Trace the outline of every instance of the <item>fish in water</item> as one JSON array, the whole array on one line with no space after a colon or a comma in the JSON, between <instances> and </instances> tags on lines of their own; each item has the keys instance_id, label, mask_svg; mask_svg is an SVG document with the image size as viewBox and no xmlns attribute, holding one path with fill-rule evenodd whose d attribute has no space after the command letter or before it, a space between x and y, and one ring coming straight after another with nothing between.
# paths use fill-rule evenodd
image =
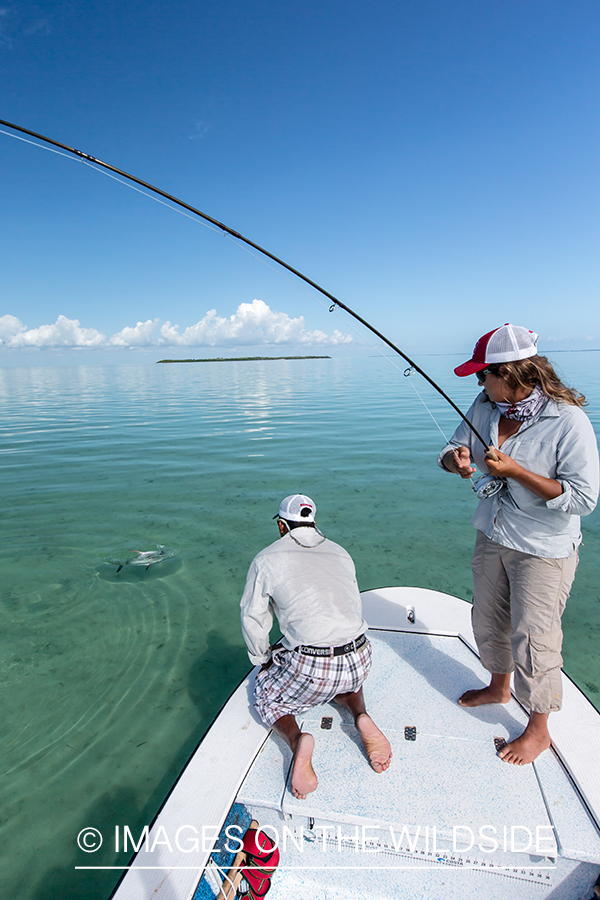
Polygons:
<instances>
[{"instance_id":1,"label":"fish in water","mask_svg":"<svg viewBox=\"0 0 600 900\"><path fill-rule=\"evenodd\" d=\"M160 562L173 556L173 552L164 546L158 545L156 550L144 551L133 551L136 555L117 566L117 574L125 566L144 566L146 570L152 565Z\"/></svg>"}]
</instances>

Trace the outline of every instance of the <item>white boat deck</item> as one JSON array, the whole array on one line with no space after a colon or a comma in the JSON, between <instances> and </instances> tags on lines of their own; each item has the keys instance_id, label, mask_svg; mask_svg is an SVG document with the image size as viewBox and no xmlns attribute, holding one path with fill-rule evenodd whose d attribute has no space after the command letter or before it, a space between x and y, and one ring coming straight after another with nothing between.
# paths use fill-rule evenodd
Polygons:
<instances>
[{"instance_id":1,"label":"white boat deck","mask_svg":"<svg viewBox=\"0 0 600 900\"><path fill-rule=\"evenodd\" d=\"M319 788L304 801L295 800L289 788L291 752L257 720L251 708L252 678L238 689L188 765L153 826L150 835L115 894L115 900L204 900L215 895L205 881L197 890L198 876L210 856L210 844L193 852L163 845L159 835L173 835L182 824L210 825L218 831L233 801L243 805L268 833L284 839L285 848L268 896L269 900L347 900L351 898L414 900L436 896L459 900L589 900L600 866L600 849L597 752L600 715L566 678L565 709L551 719L551 732L560 754L546 750L533 765L514 767L497 758L494 737L510 739L521 733L528 717L516 702L465 710L455 702L463 691L488 681L474 650L468 603L436 592L405 587L363 593L365 616L372 625L373 668L364 688L369 712L391 740L394 756L390 769L380 775L371 770L350 716L332 704L307 712L301 726L315 736L314 766L319 778ZM415 623L406 620L408 606L415 605ZM333 718L330 730L320 727L323 715ZM416 729L416 740L406 740L405 728ZM564 746L568 751L563 762L559 757Z\"/></svg>"},{"instance_id":2,"label":"white boat deck","mask_svg":"<svg viewBox=\"0 0 600 900\"><path fill-rule=\"evenodd\" d=\"M289 789L290 751L273 736L260 751L237 797L263 826L269 824L281 838L283 827L302 832L301 852L291 840L269 897L345 897L351 895L356 878L368 880L370 896L430 896L434 885L447 896L475 897L488 883L493 870L500 896L506 896L506 880L511 882L510 897L553 896L552 890L566 875L583 877L582 896L588 897L589 878L600 866L600 834L554 753L546 751L534 765L515 768L497 757L494 736L509 740L521 733L528 719L514 699L507 705L464 710L455 702L463 691L487 679L476 656L459 637L371 631L374 665L365 687L368 710L392 742L394 755L391 767L381 775L371 771L350 715L333 704L307 712L301 727L315 736L314 764L320 787L304 801L296 799ZM459 867L463 876L449 875L456 883L456 894L447 886L448 869ZM334 718L330 731L320 728L323 714ZM343 864L346 877L322 868ZM405 740L405 727L416 728L416 740ZM410 894L398 893L400 883L406 883L411 882ZM494 853L488 837L499 842ZM465 881L465 865L474 873ZM579 895L576 891L564 895L566 900Z\"/></svg>"}]
</instances>

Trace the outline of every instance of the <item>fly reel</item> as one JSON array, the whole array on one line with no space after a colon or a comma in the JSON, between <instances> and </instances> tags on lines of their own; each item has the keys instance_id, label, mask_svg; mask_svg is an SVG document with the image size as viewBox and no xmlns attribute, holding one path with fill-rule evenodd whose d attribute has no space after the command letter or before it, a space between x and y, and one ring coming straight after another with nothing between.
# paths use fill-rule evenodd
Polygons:
<instances>
[{"instance_id":1,"label":"fly reel","mask_svg":"<svg viewBox=\"0 0 600 900\"><path fill-rule=\"evenodd\" d=\"M472 489L475 493L478 499L486 499L493 496L506 486L506 480L489 474L483 474L472 485Z\"/></svg>"}]
</instances>

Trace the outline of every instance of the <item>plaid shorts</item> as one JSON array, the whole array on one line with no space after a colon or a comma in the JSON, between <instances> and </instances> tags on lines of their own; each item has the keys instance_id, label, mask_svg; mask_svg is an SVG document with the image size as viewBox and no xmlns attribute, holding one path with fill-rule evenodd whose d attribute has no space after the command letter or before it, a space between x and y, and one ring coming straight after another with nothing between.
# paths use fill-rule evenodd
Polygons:
<instances>
[{"instance_id":1,"label":"plaid shorts","mask_svg":"<svg viewBox=\"0 0 600 900\"><path fill-rule=\"evenodd\" d=\"M273 653L271 666L257 674L255 686L255 707L265 724L271 725L285 715L297 715L303 711L328 702L339 694L359 691L370 670L372 653L369 640L360 649L335 657L317 657L304 655L297 651L278 647Z\"/></svg>"}]
</instances>

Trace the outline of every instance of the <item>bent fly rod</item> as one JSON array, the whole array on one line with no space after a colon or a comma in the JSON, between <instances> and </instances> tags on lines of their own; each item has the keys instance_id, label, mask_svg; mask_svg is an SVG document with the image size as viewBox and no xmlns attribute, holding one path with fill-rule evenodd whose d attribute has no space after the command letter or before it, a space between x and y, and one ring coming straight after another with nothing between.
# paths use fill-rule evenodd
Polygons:
<instances>
[{"instance_id":1,"label":"bent fly rod","mask_svg":"<svg viewBox=\"0 0 600 900\"><path fill-rule=\"evenodd\" d=\"M407 362L411 368L417 371L455 410L483 445L486 451L493 451L458 406L428 374L383 334L352 309L318 284L269 251L214 218L170 194L108 163L102 161L86 153L55 140L4 120L0 120L0 124L62 149L83 160L111 171L157 194L208 222L235 239L243 242L284 268L332 301L330 313L337 307L344 310L374 334Z\"/></svg>"}]
</instances>

